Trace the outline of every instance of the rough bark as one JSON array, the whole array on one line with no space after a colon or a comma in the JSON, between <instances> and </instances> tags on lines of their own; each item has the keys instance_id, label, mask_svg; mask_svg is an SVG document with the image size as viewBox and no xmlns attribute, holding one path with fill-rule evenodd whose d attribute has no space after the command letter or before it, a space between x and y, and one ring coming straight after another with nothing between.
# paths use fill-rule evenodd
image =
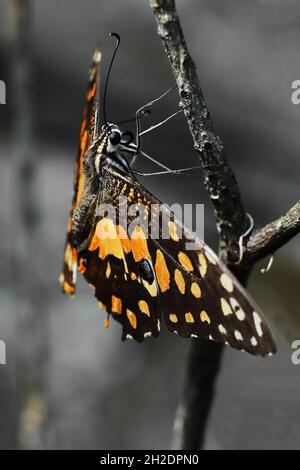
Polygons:
<instances>
[{"instance_id":1,"label":"rough bark","mask_svg":"<svg viewBox=\"0 0 300 470\"><path fill-rule=\"evenodd\" d=\"M300 201L279 219L254 232L248 239L244 240L245 245L242 260L238 265L233 264L239 259L240 252L238 242L249 226L249 218L245 210L236 178L225 157L222 143L217 134L202 92L195 65L189 53L174 0L150 0L150 4L157 22L159 35L164 46L177 85L181 103L204 174L204 183L214 209L220 238L219 255L237 277L241 283L245 285L254 262L272 253L286 243L300 231ZM175 423L174 446L180 449L197 449L203 446L206 424L213 401L214 387L221 362L223 347L215 343L198 341L192 342L187 368L182 402L179 407Z\"/></svg>"}]
</instances>

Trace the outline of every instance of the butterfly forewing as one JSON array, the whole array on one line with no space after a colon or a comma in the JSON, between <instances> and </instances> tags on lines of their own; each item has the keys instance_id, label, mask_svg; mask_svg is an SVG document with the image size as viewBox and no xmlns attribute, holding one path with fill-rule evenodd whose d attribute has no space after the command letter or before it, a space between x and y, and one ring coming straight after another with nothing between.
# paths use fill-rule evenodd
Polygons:
<instances>
[{"instance_id":1,"label":"butterfly forewing","mask_svg":"<svg viewBox=\"0 0 300 470\"><path fill-rule=\"evenodd\" d=\"M80 133L78 154L74 171L74 188L72 204L68 223L63 266L63 270L60 279L63 291L72 295L75 291L76 276L77 268L77 251L73 237L72 228L73 223L72 218L75 211L83 195L86 179L83 167L84 156L87 150L92 144L98 136L99 130L99 113L100 77L100 67L101 55L100 51L96 48L93 58L89 74L86 101Z\"/></svg>"}]
</instances>

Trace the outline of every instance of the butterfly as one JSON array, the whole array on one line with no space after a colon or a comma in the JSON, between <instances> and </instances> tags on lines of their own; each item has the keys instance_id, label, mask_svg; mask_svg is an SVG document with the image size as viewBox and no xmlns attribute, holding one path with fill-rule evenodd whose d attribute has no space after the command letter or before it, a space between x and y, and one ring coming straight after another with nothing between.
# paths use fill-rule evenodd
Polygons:
<instances>
[{"instance_id":1,"label":"butterfly","mask_svg":"<svg viewBox=\"0 0 300 470\"><path fill-rule=\"evenodd\" d=\"M140 342L149 336L158 337L162 320L170 331L187 338L201 338L227 344L234 348L246 351L255 355L268 356L275 352L276 348L272 335L262 313L246 291L213 251L194 233L182 224L179 219L138 181L128 162L127 155L135 156L139 148L128 131L122 131L119 125L107 121L104 108L101 117L100 108L100 74L101 52L96 48L89 74L86 102L80 134L79 152L75 168L74 193L68 225L64 256L63 269L60 279L63 291L71 295L75 294L77 270L81 273L92 288L99 306L107 311L106 327L111 317L122 325L122 340L130 338ZM125 204L136 209L135 214L126 213L126 218L120 216ZM135 215L142 206L144 215L136 222ZM116 216L112 215L110 210L102 210L103 206L115 209ZM193 243L193 249L187 249L187 245ZM156 236L152 235L155 228Z\"/></svg>"}]
</instances>

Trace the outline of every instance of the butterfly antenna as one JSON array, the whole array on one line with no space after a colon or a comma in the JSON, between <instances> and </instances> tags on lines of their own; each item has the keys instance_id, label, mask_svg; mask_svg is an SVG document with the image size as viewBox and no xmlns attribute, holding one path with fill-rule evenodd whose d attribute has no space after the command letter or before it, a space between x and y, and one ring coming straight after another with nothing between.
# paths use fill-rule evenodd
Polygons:
<instances>
[{"instance_id":1,"label":"butterfly antenna","mask_svg":"<svg viewBox=\"0 0 300 470\"><path fill-rule=\"evenodd\" d=\"M120 36L116 33L109 33L109 35L115 37L117 41L116 42L114 51L111 59L106 78L105 82L103 100L103 117L106 125L108 124L106 112L106 101L107 91L110 74L115 57L115 56L120 44Z\"/></svg>"}]
</instances>

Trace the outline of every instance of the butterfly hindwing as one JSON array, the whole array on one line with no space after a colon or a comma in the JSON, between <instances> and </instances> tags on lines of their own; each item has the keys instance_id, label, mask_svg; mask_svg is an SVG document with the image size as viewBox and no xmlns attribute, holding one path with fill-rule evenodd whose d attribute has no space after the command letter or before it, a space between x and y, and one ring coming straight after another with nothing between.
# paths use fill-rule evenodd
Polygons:
<instances>
[{"instance_id":1,"label":"butterfly hindwing","mask_svg":"<svg viewBox=\"0 0 300 470\"><path fill-rule=\"evenodd\" d=\"M88 148L92 145L99 133L99 111L100 77L100 67L101 55L100 51L96 48L93 58L89 74L87 94L86 101L80 133L78 154L74 172L74 188L72 204L68 224L64 255L63 270L60 279L63 291L72 295L75 291L77 264L77 249L74 241L72 229L73 223L73 215L83 195L86 182L86 176L83 167L84 157Z\"/></svg>"},{"instance_id":2,"label":"butterfly hindwing","mask_svg":"<svg viewBox=\"0 0 300 470\"><path fill-rule=\"evenodd\" d=\"M79 252L79 268L87 281L93 288L95 295L100 307L104 307L113 318L123 325L123 339L132 338L141 341L148 336L158 336L160 324L159 292L155 277L146 278L135 258L136 251L131 240L127 237L125 228L116 224L109 218L97 217L87 247ZM142 261L151 264L150 256ZM146 243L145 239L140 243Z\"/></svg>"}]
</instances>

